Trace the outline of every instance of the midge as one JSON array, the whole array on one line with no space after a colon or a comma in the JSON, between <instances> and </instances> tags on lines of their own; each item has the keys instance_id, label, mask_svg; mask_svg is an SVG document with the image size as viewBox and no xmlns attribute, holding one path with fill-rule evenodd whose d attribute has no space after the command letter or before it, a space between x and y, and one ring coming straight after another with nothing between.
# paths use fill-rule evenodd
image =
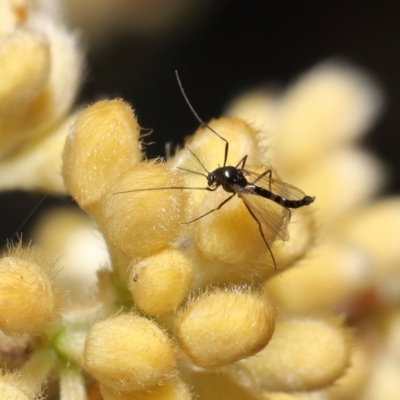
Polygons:
<instances>
[{"instance_id":1,"label":"midge","mask_svg":"<svg viewBox=\"0 0 400 400\"><path fill-rule=\"evenodd\" d=\"M310 205L316 198L308 196L298 188L273 178L271 169L266 170L260 174L245 169L247 154L234 166L226 166L229 150L229 142L201 119L192 106L184 90L177 71L175 71L176 77L183 96L190 109L200 124L225 142L224 159L222 166L212 171L208 171L198 157L188 147L187 149L202 167L205 173L194 171L179 167L182 170L204 176L207 180L207 187L165 187L131 190L114 193L118 194L142 191L175 189L180 190L201 190L214 191L221 187L230 195L215 208L184 224L192 223L220 209L236 195L241 198L248 211L257 224L262 238L270 254L276 271L276 262L270 246L265 237L262 227L266 228L281 240L286 241L290 238L286 228L282 223L282 216L265 203L265 199L272 201L283 207L284 211L283 220L290 220L291 214L290 210Z\"/></svg>"}]
</instances>

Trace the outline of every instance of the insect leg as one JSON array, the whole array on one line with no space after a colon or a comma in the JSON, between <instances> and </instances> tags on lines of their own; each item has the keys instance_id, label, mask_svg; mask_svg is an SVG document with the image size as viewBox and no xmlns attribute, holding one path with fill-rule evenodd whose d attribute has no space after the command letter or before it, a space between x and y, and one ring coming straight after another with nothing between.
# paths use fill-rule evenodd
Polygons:
<instances>
[{"instance_id":1,"label":"insect leg","mask_svg":"<svg viewBox=\"0 0 400 400\"><path fill-rule=\"evenodd\" d=\"M225 147L224 160L223 167L227 166L226 165L228 155L229 151L229 143L226 139L221 136L222 135L217 134L218 138L219 137L226 142ZM211 130L215 133L217 133L213 130Z\"/></svg>"},{"instance_id":2,"label":"insect leg","mask_svg":"<svg viewBox=\"0 0 400 400\"><path fill-rule=\"evenodd\" d=\"M257 183L258 181L264 177L264 176L269 175L269 189L267 190L271 191L271 181L272 171L270 168L259 175L252 183L253 185Z\"/></svg>"},{"instance_id":3,"label":"insect leg","mask_svg":"<svg viewBox=\"0 0 400 400\"><path fill-rule=\"evenodd\" d=\"M235 168L241 169L244 169L245 164L247 160L248 155L245 155L239 162L236 166ZM241 164L243 165L239 168L239 165Z\"/></svg>"},{"instance_id":4,"label":"insect leg","mask_svg":"<svg viewBox=\"0 0 400 400\"><path fill-rule=\"evenodd\" d=\"M258 225L259 230L263 240L268 249L269 252L271 256L271 258L273 262L275 271L277 270L277 266L276 263L275 258L269 245L266 239L262 229L262 225L258 219L252 211L245 202L243 202L250 214L256 222Z\"/></svg>"},{"instance_id":5,"label":"insect leg","mask_svg":"<svg viewBox=\"0 0 400 400\"><path fill-rule=\"evenodd\" d=\"M237 194L235 193L234 193L226 199L217 207L200 216L193 220L186 222L181 223L184 224L189 224L198 220L210 214L215 211L219 210L221 208L230 200ZM209 188L206 188L206 190L212 191L216 189Z\"/></svg>"}]
</instances>

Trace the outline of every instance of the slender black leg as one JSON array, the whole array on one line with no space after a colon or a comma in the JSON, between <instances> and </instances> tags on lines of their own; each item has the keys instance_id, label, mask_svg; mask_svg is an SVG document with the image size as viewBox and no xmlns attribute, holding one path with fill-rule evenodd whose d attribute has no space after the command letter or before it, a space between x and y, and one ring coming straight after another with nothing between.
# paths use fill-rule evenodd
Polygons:
<instances>
[{"instance_id":1,"label":"slender black leg","mask_svg":"<svg viewBox=\"0 0 400 400\"><path fill-rule=\"evenodd\" d=\"M221 136L222 135L217 134L218 138L219 137L226 142L225 147L224 161L223 166L224 168L226 165L227 159L229 152L229 143L226 139ZM215 133L216 133L213 129L212 131Z\"/></svg>"},{"instance_id":2,"label":"slender black leg","mask_svg":"<svg viewBox=\"0 0 400 400\"><path fill-rule=\"evenodd\" d=\"M193 220L186 222L182 222L182 224L189 224L193 222L197 221L202 218L210 214L215 211L219 210L221 208L230 200L237 194L235 193L234 193L226 199L217 207L200 216Z\"/></svg>"},{"instance_id":3,"label":"slender black leg","mask_svg":"<svg viewBox=\"0 0 400 400\"><path fill-rule=\"evenodd\" d=\"M245 164L247 160L248 155L245 155L239 162L236 166L235 168L239 169L244 169ZM239 165L241 164L243 165L239 168Z\"/></svg>"},{"instance_id":4,"label":"slender black leg","mask_svg":"<svg viewBox=\"0 0 400 400\"><path fill-rule=\"evenodd\" d=\"M269 191L271 191L271 183L272 171L270 168L259 175L251 184L256 184L259 180L263 178L264 176L269 175Z\"/></svg>"},{"instance_id":5,"label":"slender black leg","mask_svg":"<svg viewBox=\"0 0 400 400\"><path fill-rule=\"evenodd\" d=\"M276 263L275 258L269 245L262 230L262 226L259 220L258 219L247 205L247 204L243 202L250 214L256 222L257 222L260 233L264 242L267 247L272 259L275 271L277 270L277 266Z\"/></svg>"}]
</instances>

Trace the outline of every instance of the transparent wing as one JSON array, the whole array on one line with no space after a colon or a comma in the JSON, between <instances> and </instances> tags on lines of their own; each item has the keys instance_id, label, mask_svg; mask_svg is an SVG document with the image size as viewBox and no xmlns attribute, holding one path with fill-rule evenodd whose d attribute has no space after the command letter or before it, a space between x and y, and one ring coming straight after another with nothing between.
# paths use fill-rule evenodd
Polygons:
<instances>
[{"instance_id":1,"label":"transparent wing","mask_svg":"<svg viewBox=\"0 0 400 400\"><path fill-rule=\"evenodd\" d=\"M245 203L264 227L265 227L277 237L284 241L289 240L289 234L286 226L290 216L290 211L271 200L252 194L241 193L241 197ZM279 179L274 178L268 174L260 178L262 174L246 170L242 170L246 176L246 178L250 184L254 184L286 199L291 200L301 200L305 197L305 193L301 190L294 186L286 183Z\"/></svg>"},{"instance_id":2,"label":"transparent wing","mask_svg":"<svg viewBox=\"0 0 400 400\"><path fill-rule=\"evenodd\" d=\"M243 170L249 183L254 184L270 191L274 194L282 197L289 200L302 200L306 196L304 192L296 187L287 183L286 183L279 179L274 178L268 174L264 176L258 180L257 179L261 174L246 170Z\"/></svg>"},{"instance_id":3,"label":"transparent wing","mask_svg":"<svg viewBox=\"0 0 400 400\"><path fill-rule=\"evenodd\" d=\"M241 193L240 196L241 198L254 215L259 221L263 227L267 228L272 234L283 241L287 241L289 238L289 234L287 228L287 223L289 219L289 211L285 208L270 200L257 195Z\"/></svg>"}]
</instances>

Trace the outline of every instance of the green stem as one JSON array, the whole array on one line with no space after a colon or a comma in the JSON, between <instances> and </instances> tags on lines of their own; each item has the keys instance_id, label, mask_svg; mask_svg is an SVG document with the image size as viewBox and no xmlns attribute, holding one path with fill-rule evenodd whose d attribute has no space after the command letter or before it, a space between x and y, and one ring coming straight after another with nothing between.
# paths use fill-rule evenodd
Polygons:
<instances>
[{"instance_id":1,"label":"green stem","mask_svg":"<svg viewBox=\"0 0 400 400\"><path fill-rule=\"evenodd\" d=\"M57 360L56 353L51 349L47 348L45 349L41 349L34 351L30 358L20 370L20 376L25 382L22 390L26 393L28 397L32 398L36 395L39 394L49 374L52 370Z\"/></svg>"}]
</instances>

